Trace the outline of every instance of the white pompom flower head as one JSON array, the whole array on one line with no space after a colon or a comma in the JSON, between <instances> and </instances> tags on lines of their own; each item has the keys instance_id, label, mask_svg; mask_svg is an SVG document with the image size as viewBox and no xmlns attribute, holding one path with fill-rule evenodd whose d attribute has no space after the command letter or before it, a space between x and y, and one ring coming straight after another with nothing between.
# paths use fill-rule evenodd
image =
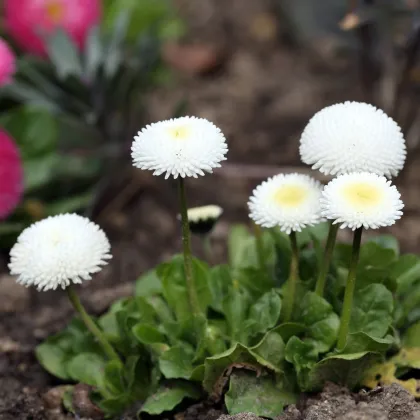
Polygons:
<instances>
[{"instance_id":1,"label":"white pompom flower head","mask_svg":"<svg viewBox=\"0 0 420 420\"><path fill-rule=\"evenodd\" d=\"M384 176L380 176L370 173L353 173L339 176L326 185L322 194L321 203L321 213L325 218L333 220L333 223L340 223L342 228L348 227L354 230L361 227L373 229L393 225L395 221L401 218L404 205L400 198L400 194L395 186L391 185L391 181L387 180Z\"/></svg>"},{"instance_id":2,"label":"white pompom flower head","mask_svg":"<svg viewBox=\"0 0 420 420\"><path fill-rule=\"evenodd\" d=\"M166 179L172 176L176 178L194 177L203 176L205 172L212 173L213 169L221 166L220 161L227 160L225 156L228 150L225 137L219 128L206 119L194 117L181 117L151 124L142 129L135 137L131 148L132 152L133 165L137 168L154 171L154 175L165 174Z\"/></svg>"},{"instance_id":3,"label":"white pompom flower head","mask_svg":"<svg viewBox=\"0 0 420 420\"><path fill-rule=\"evenodd\" d=\"M63 214L47 218L35 223L24 230L18 238L10 253L11 259L9 264L10 274L18 276L17 282L26 286L35 286L40 292L60 287L64 289L72 283L80 283L84 280L90 280L93 273L99 272L111 257L110 250L110 244L104 232L94 223L87 218L74 214Z\"/></svg>"},{"instance_id":4,"label":"white pompom flower head","mask_svg":"<svg viewBox=\"0 0 420 420\"><path fill-rule=\"evenodd\" d=\"M406 156L406 149L404 137L398 124L381 110L369 104L356 102L345 102L326 107L313 116L304 130L300 142L300 153L302 161L325 174L330 175L337 175L355 172L370 172L390 178L397 175L404 165Z\"/></svg>"},{"instance_id":5,"label":"white pompom flower head","mask_svg":"<svg viewBox=\"0 0 420 420\"><path fill-rule=\"evenodd\" d=\"M293 231L301 231L304 227L314 225L321 221L320 210L320 200L322 188L322 184L309 176L302 174L294 173L292 174L280 174L268 179L255 188L249 200L248 204L250 212L250 218L257 224L267 228L279 226L280 230L289 234Z\"/></svg>"}]
</instances>

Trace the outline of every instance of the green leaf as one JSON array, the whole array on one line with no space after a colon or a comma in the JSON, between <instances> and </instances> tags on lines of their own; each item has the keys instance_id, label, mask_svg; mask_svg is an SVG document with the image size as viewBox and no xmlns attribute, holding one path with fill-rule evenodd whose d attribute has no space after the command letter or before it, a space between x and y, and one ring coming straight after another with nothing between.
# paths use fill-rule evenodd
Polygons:
<instances>
[{"instance_id":1,"label":"green leaf","mask_svg":"<svg viewBox=\"0 0 420 420\"><path fill-rule=\"evenodd\" d=\"M156 270L152 269L141 276L136 280L135 287L135 296L141 296L146 297L158 294L162 292L162 287L161 280L157 274Z\"/></svg>"},{"instance_id":2,"label":"green leaf","mask_svg":"<svg viewBox=\"0 0 420 420\"><path fill-rule=\"evenodd\" d=\"M229 293L225 298L222 303L223 312L227 322L230 336L232 340L242 341L246 341L247 333L243 328L244 323L247 317L247 313L250 302L250 296L245 289L237 287L230 287Z\"/></svg>"},{"instance_id":3,"label":"green leaf","mask_svg":"<svg viewBox=\"0 0 420 420\"><path fill-rule=\"evenodd\" d=\"M146 324L138 324L133 327L133 334L140 342L144 344L165 343L166 339L165 335L158 330L155 326Z\"/></svg>"},{"instance_id":4,"label":"green leaf","mask_svg":"<svg viewBox=\"0 0 420 420\"><path fill-rule=\"evenodd\" d=\"M64 347L63 349L60 345L61 340L67 335L64 331L54 336L52 336L36 347L35 353L37 358L40 363L48 372L57 377L65 380L71 378L66 369L65 364L68 357L68 353Z\"/></svg>"},{"instance_id":5,"label":"green leaf","mask_svg":"<svg viewBox=\"0 0 420 420\"><path fill-rule=\"evenodd\" d=\"M118 17L115 20L111 40L106 51L105 57L104 67L104 71L106 78L110 79L114 77L116 73L122 62L123 56L123 43L126 35L129 22L130 18L128 11L124 8L120 8Z\"/></svg>"},{"instance_id":6,"label":"green leaf","mask_svg":"<svg viewBox=\"0 0 420 420\"><path fill-rule=\"evenodd\" d=\"M256 356L256 360L262 365L268 368L273 371L278 373L282 371L282 364L284 360L285 354L285 345L283 340L280 334L275 331L275 329L266 333L260 342L249 350L251 354Z\"/></svg>"},{"instance_id":7,"label":"green leaf","mask_svg":"<svg viewBox=\"0 0 420 420\"><path fill-rule=\"evenodd\" d=\"M397 293L401 295L409 293L414 284L416 284L420 278L420 259L417 255L411 254L407 254L400 257L391 267L391 275L396 279L398 287L397 288Z\"/></svg>"},{"instance_id":8,"label":"green leaf","mask_svg":"<svg viewBox=\"0 0 420 420\"><path fill-rule=\"evenodd\" d=\"M125 388L124 386L123 371L123 366L121 362L114 360L110 360L105 366L103 385L107 391L117 396L124 392Z\"/></svg>"},{"instance_id":9,"label":"green leaf","mask_svg":"<svg viewBox=\"0 0 420 420\"><path fill-rule=\"evenodd\" d=\"M285 350L285 359L289 362L293 364L298 375L298 378L304 376L309 369L313 367L317 360L318 353L315 347L313 342L305 342L293 335L288 341Z\"/></svg>"},{"instance_id":10,"label":"green leaf","mask_svg":"<svg viewBox=\"0 0 420 420\"><path fill-rule=\"evenodd\" d=\"M318 391L322 389L327 381L346 386L351 389L360 384L366 371L372 366L380 361L382 357L379 353L367 352L359 352L361 353L344 354L331 356L324 359L313 366L310 370L304 382L300 384L303 391Z\"/></svg>"},{"instance_id":11,"label":"green leaf","mask_svg":"<svg viewBox=\"0 0 420 420\"><path fill-rule=\"evenodd\" d=\"M279 365L282 358L282 347L280 339L277 334L273 335L269 332L258 345L248 348L238 342L233 346L224 352L211 357L206 358L204 365L204 372L203 387L209 393L217 397L221 397L226 380L225 373L231 368L236 366L240 368L243 364L248 368L255 371L260 374L263 366L278 372L281 372ZM275 355L267 346L274 343L279 346L279 354Z\"/></svg>"},{"instance_id":12,"label":"green leaf","mask_svg":"<svg viewBox=\"0 0 420 420\"><path fill-rule=\"evenodd\" d=\"M52 36L48 36L46 44L49 57L54 66L59 78L63 80L70 76L74 76L78 78L82 77L83 75L82 67L78 53L78 50L74 43L70 38L65 31L59 28Z\"/></svg>"},{"instance_id":13,"label":"green leaf","mask_svg":"<svg viewBox=\"0 0 420 420\"><path fill-rule=\"evenodd\" d=\"M406 348L420 348L420 321L419 321L409 327L405 332L403 336L403 346Z\"/></svg>"},{"instance_id":14,"label":"green leaf","mask_svg":"<svg viewBox=\"0 0 420 420\"><path fill-rule=\"evenodd\" d=\"M273 290L270 291L262 296L251 306L246 326L252 336L253 335L266 332L269 329L275 326L279 318L281 309L281 300L278 294Z\"/></svg>"},{"instance_id":15,"label":"green leaf","mask_svg":"<svg viewBox=\"0 0 420 420\"><path fill-rule=\"evenodd\" d=\"M237 268L243 265L243 256L245 252L245 248L250 240L251 236L246 226L242 225L235 225L231 227L228 238L228 247L229 263L232 268Z\"/></svg>"},{"instance_id":16,"label":"green leaf","mask_svg":"<svg viewBox=\"0 0 420 420\"><path fill-rule=\"evenodd\" d=\"M173 347L167 351L162 354L159 359L159 366L162 373L167 379L178 378L190 379L192 373L194 369L192 363L193 356L182 347L180 346L178 347Z\"/></svg>"},{"instance_id":17,"label":"green leaf","mask_svg":"<svg viewBox=\"0 0 420 420\"><path fill-rule=\"evenodd\" d=\"M231 267L234 271L247 268L259 268L257 246L255 236L251 235L246 227L242 225L236 225L231 228L228 239L228 244L229 262ZM266 230L263 230L262 235L262 239L265 258L268 265L272 264L274 261L274 241L270 232Z\"/></svg>"},{"instance_id":18,"label":"green leaf","mask_svg":"<svg viewBox=\"0 0 420 420\"><path fill-rule=\"evenodd\" d=\"M2 115L1 120L4 127L12 136L16 141L19 146L22 158L25 160L38 157L54 151L57 147L58 125L56 120L50 112L32 107L28 106L23 106Z\"/></svg>"},{"instance_id":19,"label":"green leaf","mask_svg":"<svg viewBox=\"0 0 420 420\"><path fill-rule=\"evenodd\" d=\"M167 411L171 411L186 398L197 399L200 397L200 392L193 384L179 381L171 385L161 387L151 396L144 403L139 413L143 412L152 415L157 415Z\"/></svg>"},{"instance_id":20,"label":"green leaf","mask_svg":"<svg viewBox=\"0 0 420 420\"><path fill-rule=\"evenodd\" d=\"M257 377L253 374L246 372L236 372L231 375L230 380L229 389L225 396L225 402L228 412L232 415L249 412L262 417L272 418L281 414L285 405L288 405L296 402L296 396L293 394L284 390L272 377L266 376Z\"/></svg>"},{"instance_id":21,"label":"green leaf","mask_svg":"<svg viewBox=\"0 0 420 420\"><path fill-rule=\"evenodd\" d=\"M209 287L212 295L212 300L210 305L214 310L219 312L223 312L222 303L226 297L228 293L229 288L233 283L231 275L229 265L218 265L220 266L215 266L210 269Z\"/></svg>"},{"instance_id":22,"label":"green leaf","mask_svg":"<svg viewBox=\"0 0 420 420\"><path fill-rule=\"evenodd\" d=\"M341 353L346 354L357 353L365 351L383 353L385 353L395 341L391 335L388 335L382 338L374 337L367 334L363 332L359 332L355 333L349 333L345 347Z\"/></svg>"},{"instance_id":23,"label":"green leaf","mask_svg":"<svg viewBox=\"0 0 420 420\"><path fill-rule=\"evenodd\" d=\"M93 386L100 387L104 387L104 373L106 362L103 357L93 353L80 353L66 363L66 368L68 376L77 381Z\"/></svg>"},{"instance_id":24,"label":"green leaf","mask_svg":"<svg viewBox=\"0 0 420 420\"><path fill-rule=\"evenodd\" d=\"M175 313L178 321L183 321L190 318L192 314L190 308L184 270L184 264L183 257L179 255L173 258L170 262L159 265L157 273L162 282L163 294L167 302ZM209 267L197 259L193 258L192 264L194 280L199 303L204 314L211 302L212 298L209 286Z\"/></svg>"},{"instance_id":25,"label":"green leaf","mask_svg":"<svg viewBox=\"0 0 420 420\"><path fill-rule=\"evenodd\" d=\"M102 43L100 29L100 25L95 25L90 28L87 36L86 41L84 52L84 74L86 78L90 81L94 80L103 62L104 56L104 49Z\"/></svg>"},{"instance_id":26,"label":"green leaf","mask_svg":"<svg viewBox=\"0 0 420 420\"><path fill-rule=\"evenodd\" d=\"M48 155L38 158L24 161L25 189L26 192L30 192L37 189L43 187L51 181L56 174L56 169L59 162L59 157L55 154L48 154Z\"/></svg>"},{"instance_id":27,"label":"green leaf","mask_svg":"<svg viewBox=\"0 0 420 420\"><path fill-rule=\"evenodd\" d=\"M394 236L390 235L379 235L369 240L369 241L377 244L383 248L392 250L396 256L399 256L400 249L399 248L399 243L397 239Z\"/></svg>"},{"instance_id":28,"label":"green leaf","mask_svg":"<svg viewBox=\"0 0 420 420\"><path fill-rule=\"evenodd\" d=\"M360 290L355 293L354 302L350 324L350 332L364 332L373 337L381 338L386 334L392 321L393 299L391 292L384 286L380 284L372 284Z\"/></svg>"},{"instance_id":29,"label":"green leaf","mask_svg":"<svg viewBox=\"0 0 420 420\"><path fill-rule=\"evenodd\" d=\"M314 347L320 354L328 351L336 341L339 327L339 317L333 310L332 306L324 299L313 292L307 292L300 303L297 313L298 315L296 319L297 323L304 324L307 328L306 333L307 341L314 345Z\"/></svg>"}]
</instances>

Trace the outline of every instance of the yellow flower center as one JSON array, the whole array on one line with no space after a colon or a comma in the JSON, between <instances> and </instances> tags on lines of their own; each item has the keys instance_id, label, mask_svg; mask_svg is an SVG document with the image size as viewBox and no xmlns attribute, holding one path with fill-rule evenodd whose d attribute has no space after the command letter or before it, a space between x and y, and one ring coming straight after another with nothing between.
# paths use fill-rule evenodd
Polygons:
<instances>
[{"instance_id":1,"label":"yellow flower center","mask_svg":"<svg viewBox=\"0 0 420 420\"><path fill-rule=\"evenodd\" d=\"M383 196L382 191L375 186L367 183L360 182L348 186L343 189L344 196L349 203L355 208L360 211L366 210L367 208L371 208L381 203Z\"/></svg>"},{"instance_id":2,"label":"yellow flower center","mask_svg":"<svg viewBox=\"0 0 420 420\"><path fill-rule=\"evenodd\" d=\"M62 4L58 1L52 0L46 4L46 13L53 23L58 23L62 20L64 13L64 8Z\"/></svg>"},{"instance_id":3,"label":"yellow flower center","mask_svg":"<svg viewBox=\"0 0 420 420\"><path fill-rule=\"evenodd\" d=\"M170 135L173 139L184 140L188 138L190 134L190 129L188 126L184 126L180 125L182 126L177 126L169 128L168 130Z\"/></svg>"},{"instance_id":4,"label":"yellow flower center","mask_svg":"<svg viewBox=\"0 0 420 420\"><path fill-rule=\"evenodd\" d=\"M294 207L299 205L305 200L307 195L307 191L304 187L296 185L287 185L279 188L275 193L273 197L277 204L288 207Z\"/></svg>"}]
</instances>

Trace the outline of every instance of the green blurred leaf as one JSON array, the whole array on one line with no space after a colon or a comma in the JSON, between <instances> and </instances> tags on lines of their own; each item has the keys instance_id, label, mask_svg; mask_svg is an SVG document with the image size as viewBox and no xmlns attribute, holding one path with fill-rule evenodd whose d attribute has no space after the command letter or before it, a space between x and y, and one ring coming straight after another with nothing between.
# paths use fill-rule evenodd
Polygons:
<instances>
[{"instance_id":1,"label":"green blurred leaf","mask_svg":"<svg viewBox=\"0 0 420 420\"><path fill-rule=\"evenodd\" d=\"M159 359L159 366L161 371L165 377L169 379L176 378L180 378L189 379L194 369L192 363L193 356L182 347L180 346L178 347L173 347L167 351L162 354Z\"/></svg>"},{"instance_id":2,"label":"green blurred leaf","mask_svg":"<svg viewBox=\"0 0 420 420\"><path fill-rule=\"evenodd\" d=\"M165 335L156 328L155 326L146 324L138 324L133 327L133 334L140 342L144 344L165 343L166 341Z\"/></svg>"},{"instance_id":3,"label":"green blurred leaf","mask_svg":"<svg viewBox=\"0 0 420 420\"><path fill-rule=\"evenodd\" d=\"M229 265L218 265L210 268L209 286L212 296L212 300L210 305L214 310L219 312L223 312L223 302L226 297L228 293L229 287L232 286L233 282L231 275Z\"/></svg>"},{"instance_id":4,"label":"green blurred leaf","mask_svg":"<svg viewBox=\"0 0 420 420\"><path fill-rule=\"evenodd\" d=\"M2 115L0 121L3 126L12 136L16 141L20 148L21 155L24 160L38 157L55 151L57 145L58 127L56 119L47 111L27 106L23 106L12 110Z\"/></svg>"},{"instance_id":5,"label":"green blurred leaf","mask_svg":"<svg viewBox=\"0 0 420 420\"><path fill-rule=\"evenodd\" d=\"M262 296L251 306L247 320L245 323L245 329L248 330L250 335L253 336L259 333L263 333L275 326L279 318L281 309L281 300L278 294L273 289Z\"/></svg>"},{"instance_id":6,"label":"green blurred leaf","mask_svg":"<svg viewBox=\"0 0 420 420\"><path fill-rule=\"evenodd\" d=\"M409 327L405 332L403 336L403 346L406 348L420 348L420 321L419 321Z\"/></svg>"},{"instance_id":7,"label":"green blurred leaf","mask_svg":"<svg viewBox=\"0 0 420 420\"><path fill-rule=\"evenodd\" d=\"M152 395L147 399L140 410L139 414L143 412L152 415L157 415L167 411L171 411L186 398L197 399L200 397L200 391L192 384L179 381L169 385L161 387Z\"/></svg>"},{"instance_id":8,"label":"green blurred leaf","mask_svg":"<svg viewBox=\"0 0 420 420\"><path fill-rule=\"evenodd\" d=\"M106 363L105 359L101 356L95 353L81 353L76 355L65 364L68 375L74 380L93 386L100 387L104 387L104 375Z\"/></svg>"},{"instance_id":9,"label":"green blurred leaf","mask_svg":"<svg viewBox=\"0 0 420 420\"><path fill-rule=\"evenodd\" d=\"M169 305L175 313L178 321L183 321L192 317L189 302L185 278L183 256L179 255L173 258L170 262L159 265L157 273L162 282L164 296ZM206 312L208 306L211 302L212 298L209 286L209 269L207 265L195 258L193 258L192 264L194 280L197 294L200 306L203 312Z\"/></svg>"},{"instance_id":10,"label":"green blurred leaf","mask_svg":"<svg viewBox=\"0 0 420 420\"><path fill-rule=\"evenodd\" d=\"M102 44L101 33L99 24L91 27L89 31L86 39L86 43L84 51L84 76L90 81L94 80L103 62L104 56L104 48Z\"/></svg>"},{"instance_id":11,"label":"green blurred leaf","mask_svg":"<svg viewBox=\"0 0 420 420\"><path fill-rule=\"evenodd\" d=\"M399 244L398 240L393 236L391 235L379 235L369 240L369 241L377 244L383 248L392 250L396 256L399 256L400 251Z\"/></svg>"},{"instance_id":12,"label":"green blurred leaf","mask_svg":"<svg viewBox=\"0 0 420 420\"><path fill-rule=\"evenodd\" d=\"M276 382L272 377L266 376L257 377L253 374L247 372L237 371L230 376L229 389L225 396L225 402L228 412L232 415L249 412L261 417L273 418L281 414L285 405L288 405L296 402L297 396L281 388L281 384Z\"/></svg>"},{"instance_id":13,"label":"green blurred leaf","mask_svg":"<svg viewBox=\"0 0 420 420\"><path fill-rule=\"evenodd\" d=\"M360 289L355 293L354 302L350 324L350 332L363 332L373 337L382 338L387 332L392 322L393 300L391 292L384 286L380 284L372 284L362 289Z\"/></svg>"},{"instance_id":14,"label":"green blurred leaf","mask_svg":"<svg viewBox=\"0 0 420 420\"><path fill-rule=\"evenodd\" d=\"M108 45L105 56L104 69L105 76L109 79L113 78L115 75L122 62L123 56L123 43L127 32L128 26L130 19L130 15L128 10L123 7L121 8L119 5L118 12L118 16L113 23L114 23L113 28L111 39Z\"/></svg>"},{"instance_id":15,"label":"green blurred leaf","mask_svg":"<svg viewBox=\"0 0 420 420\"><path fill-rule=\"evenodd\" d=\"M336 341L339 327L339 317L333 310L332 306L324 299L313 292L307 292L300 303L296 312L296 323L305 325L307 328L305 333L306 339L306 343L309 343L313 345L317 352L322 353L327 352Z\"/></svg>"},{"instance_id":16,"label":"green blurred leaf","mask_svg":"<svg viewBox=\"0 0 420 420\"><path fill-rule=\"evenodd\" d=\"M318 391L322 389L327 381L346 386L351 389L360 384L363 379L365 372L372 366L382 360L382 356L378 353L368 352L359 352L361 353L344 354L336 355L325 358L313 366L303 383L301 383L302 390L307 391Z\"/></svg>"},{"instance_id":17,"label":"green blurred leaf","mask_svg":"<svg viewBox=\"0 0 420 420\"><path fill-rule=\"evenodd\" d=\"M146 297L158 294L162 292L162 287L161 280L157 274L156 270L154 269L145 273L136 280L135 287L135 296L141 296Z\"/></svg>"},{"instance_id":18,"label":"green blurred leaf","mask_svg":"<svg viewBox=\"0 0 420 420\"><path fill-rule=\"evenodd\" d=\"M58 28L54 34L47 37L46 44L48 54L51 61L55 67L55 69L59 78L65 80L70 76L74 76L80 79L83 75L82 67L77 47L71 39L63 29Z\"/></svg>"}]
</instances>

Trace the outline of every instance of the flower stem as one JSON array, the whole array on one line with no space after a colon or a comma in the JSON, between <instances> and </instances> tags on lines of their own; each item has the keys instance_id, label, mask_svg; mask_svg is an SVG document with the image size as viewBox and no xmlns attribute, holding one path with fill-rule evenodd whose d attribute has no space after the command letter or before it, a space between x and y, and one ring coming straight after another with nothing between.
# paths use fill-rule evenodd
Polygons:
<instances>
[{"instance_id":1,"label":"flower stem","mask_svg":"<svg viewBox=\"0 0 420 420\"><path fill-rule=\"evenodd\" d=\"M71 285L66 288L68 297L74 308L79 314L82 320L87 328L99 342L108 358L112 360L116 360L119 362L121 362L120 358L103 333L100 329L95 323L90 316L86 311L73 287Z\"/></svg>"},{"instance_id":2,"label":"flower stem","mask_svg":"<svg viewBox=\"0 0 420 420\"><path fill-rule=\"evenodd\" d=\"M256 224L254 224L254 232L256 240L256 246L258 261L258 263L262 272L266 271L266 263L264 249L263 239L262 234L262 230L260 226Z\"/></svg>"},{"instance_id":3,"label":"flower stem","mask_svg":"<svg viewBox=\"0 0 420 420\"><path fill-rule=\"evenodd\" d=\"M343 350L346 344L350 321L351 317L353 298L355 288L356 276L362 233L363 227L359 227L354 233L351 261L346 285L341 317L338 337L337 348L339 350Z\"/></svg>"},{"instance_id":4,"label":"flower stem","mask_svg":"<svg viewBox=\"0 0 420 420\"><path fill-rule=\"evenodd\" d=\"M202 238L204 253L208 263L210 264L212 262L213 256L212 248L211 239L209 234L204 234Z\"/></svg>"},{"instance_id":5,"label":"flower stem","mask_svg":"<svg viewBox=\"0 0 420 420\"><path fill-rule=\"evenodd\" d=\"M299 273L299 254L297 242L296 232L292 231L289 236L290 236L292 254L291 257L290 271L287 288L285 299L285 316L284 321L288 323L291 319L293 311L297 284Z\"/></svg>"},{"instance_id":6,"label":"flower stem","mask_svg":"<svg viewBox=\"0 0 420 420\"><path fill-rule=\"evenodd\" d=\"M331 222L330 226L327 241L325 248L324 256L321 265L317 281L315 291L318 295L322 297L324 292L327 276L330 266L334 247L337 235L339 224L332 224Z\"/></svg>"},{"instance_id":7,"label":"flower stem","mask_svg":"<svg viewBox=\"0 0 420 420\"><path fill-rule=\"evenodd\" d=\"M191 311L195 316L201 312L200 308L193 275L192 266L192 258L190 240L190 232L188 219L185 187L184 178L179 177L179 195L182 225L182 237L184 260L184 266L186 279L187 289Z\"/></svg>"}]
</instances>

